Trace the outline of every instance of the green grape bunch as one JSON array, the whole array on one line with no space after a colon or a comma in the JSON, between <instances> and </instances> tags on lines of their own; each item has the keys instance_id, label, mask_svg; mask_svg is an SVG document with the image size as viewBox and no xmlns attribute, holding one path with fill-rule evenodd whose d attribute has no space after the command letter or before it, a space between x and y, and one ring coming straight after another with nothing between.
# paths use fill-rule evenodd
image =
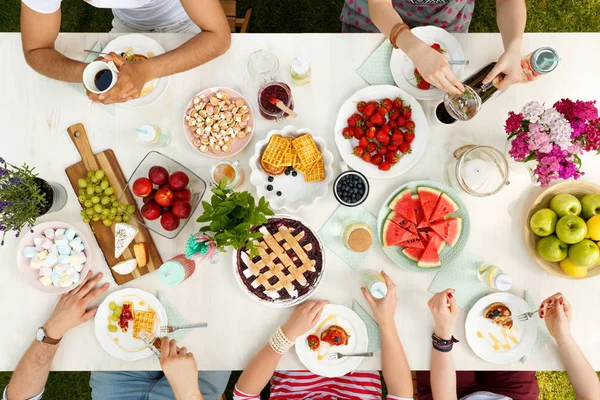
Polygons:
<instances>
[{"instance_id":1,"label":"green grape bunch","mask_svg":"<svg viewBox=\"0 0 600 400\"><path fill-rule=\"evenodd\" d=\"M133 214L136 209L134 205L130 205L119 202L114 190L111 186L103 170L89 171L85 177L78 179L78 200L82 204L83 208L80 213L84 223L102 221L105 226L110 227L113 223L124 222L128 222L131 218L129 214Z\"/></svg>"}]
</instances>

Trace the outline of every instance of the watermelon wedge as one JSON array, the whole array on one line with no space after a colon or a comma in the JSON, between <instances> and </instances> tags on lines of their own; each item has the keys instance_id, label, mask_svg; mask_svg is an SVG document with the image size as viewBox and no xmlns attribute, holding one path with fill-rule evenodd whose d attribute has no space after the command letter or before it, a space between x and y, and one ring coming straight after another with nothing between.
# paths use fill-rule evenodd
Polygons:
<instances>
[{"instance_id":1,"label":"watermelon wedge","mask_svg":"<svg viewBox=\"0 0 600 400\"><path fill-rule=\"evenodd\" d=\"M431 235L431 239L425 248L418 260L417 266L424 268L430 268L437 267L441 265L439 255L445 243L437 234L433 234L435 235Z\"/></svg>"},{"instance_id":2,"label":"watermelon wedge","mask_svg":"<svg viewBox=\"0 0 600 400\"><path fill-rule=\"evenodd\" d=\"M391 211L387 216L387 220L391 221L398 225L404 229L412 233L414 237L418 237L417 231L412 222L411 222L406 219L400 214L395 211Z\"/></svg>"},{"instance_id":3,"label":"watermelon wedge","mask_svg":"<svg viewBox=\"0 0 600 400\"><path fill-rule=\"evenodd\" d=\"M418 227L421 222L424 218L424 214L419 197L417 194L413 194L412 197L413 207L415 215L415 225Z\"/></svg>"},{"instance_id":4,"label":"watermelon wedge","mask_svg":"<svg viewBox=\"0 0 600 400\"><path fill-rule=\"evenodd\" d=\"M404 248L402 252L405 256L413 261L418 262L418 261L423 254L425 250L424 249L414 248Z\"/></svg>"},{"instance_id":5,"label":"watermelon wedge","mask_svg":"<svg viewBox=\"0 0 600 400\"><path fill-rule=\"evenodd\" d=\"M417 190L423 211L424 215L424 219L431 220L430 218L441 195L440 191L432 188L424 187L418 187Z\"/></svg>"},{"instance_id":6,"label":"watermelon wedge","mask_svg":"<svg viewBox=\"0 0 600 400\"><path fill-rule=\"evenodd\" d=\"M394 197L394 199L390 203L388 207L398 213L406 219L416 225L416 218L412 198L412 194L411 190L407 188Z\"/></svg>"},{"instance_id":7,"label":"watermelon wedge","mask_svg":"<svg viewBox=\"0 0 600 400\"><path fill-rule=\"evenodd\" d=\"M428 220L431 222L437 221L442 219L448 215L458 210L459 208L456 202L449 196L444 192L440 197L436 205L434 210Z\"/></svg>"},{"instance_id":8,"label":"watermelon wedge","mask_svg":"<svg viewBox=\"0 0 600 400\"><path fill-rule=\"evenodd\" d=\"M430 226L432 230L436 232L445 242L451 246L455 246L459 239L462 229L462 217L456 217L435 222Z\"/></svg>"},{"instance_id":9,"label":"watermelon wedge","mask_svg":"<svg viewBox=\"0 0 600 400\"><path fill-rule=\"evenodd\" d=\"M440 254L445 246L446 243L444 241L437 233L430 228L426 228L423 230L419 231L419 233L421 237L422 242L424 243L426 249L427 246L430 242L435 240L435 242L439 244L437 244L438 254Z\"/></svg>"},{"instance_id":10,"label":"watermelon wedge","mask_svg":"<svg viewBox=\"0 0 600 400\"><path fill-rule=\"evenodd\" d=\"M420 238L415 238L402 242L401 242L397 245L406 248L411 248L424 249L424 243L422 239Z\"/></svg>"},{"instance_id":11,"label":"watermelon wedge","mask_svg":"<svg viewBox=\"0 0 600 400\"><path fill-rule=\"evenodd\" d=\"M410 232L406 230L397 224L388 219L384 224L383 229L382 237L383 246L386 247L397 245L402 242L415 238L415 236Z\"/></svg>"}]
</instances>

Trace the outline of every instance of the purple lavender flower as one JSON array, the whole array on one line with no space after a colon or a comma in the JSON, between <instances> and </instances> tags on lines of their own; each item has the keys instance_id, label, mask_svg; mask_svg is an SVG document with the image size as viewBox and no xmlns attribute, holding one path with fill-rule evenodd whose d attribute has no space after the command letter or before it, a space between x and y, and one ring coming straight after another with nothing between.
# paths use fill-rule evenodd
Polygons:
<instances>
[{"instance_id":1,"label":"purple lavender flower","mask_svg":"<svg viewBox=\"0 0 600 400\"><path fill-rule=\"evenodd\" d=\"M5 160L1 157L0 158L0 164L5 164Z\"/></svg>"},{"instance_id":2,"label":"purple lavender flower","mask_svg":"<svg viewBox=\"0 0 600 400\"><path fill-rule=\"evenodd\" d=\"M7 189L8 187L8 185L6 184L4 184L0 187L3 189Z\"/></svg>"},{"instance_id":3,"label":"purple lavender flower","mask_svg":"<svg viewBox=\"0 0 600 400\"><path fill-rule=\"evenodd\" d=\"M12 184L20 184L21 182L20 178L18 177L12 177L9 179L9 183Z\"/></svg>"},{"instance_id":4,"label":"purple lavender flower","mask_svg":"<svg viewBox=\"0 0 600 400\"><path fill-rule=\"evenodd\" d=\"M8 175L8 171L5 169L0 167L0 177Z\"/></svg>"}]
</instances>

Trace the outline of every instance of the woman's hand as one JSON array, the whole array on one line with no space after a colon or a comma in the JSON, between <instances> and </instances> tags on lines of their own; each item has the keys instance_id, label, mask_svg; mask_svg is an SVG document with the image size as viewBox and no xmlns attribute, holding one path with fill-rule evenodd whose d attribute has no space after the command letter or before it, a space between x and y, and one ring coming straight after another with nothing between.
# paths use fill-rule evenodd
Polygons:
<instances>
[{"instance_id":1,"label":"woman's hand","mask_svg":"<svg viewBox=\"0 0 600 400\"><path fill-rule=\"evenodd\" d=\"M387 294L381 299L376 299L370 294L368 290L363 287L361 290L364 296L371 308L378 324L381 325L388 323L394 323L394 315L397 305L398 300L396 290L396 286L394 283L384 271L381 271L382 276L384 277L387 288Z\"/></svg>"},{"instance_id":2,"label":"woman's hand","mask_svg":"<svg viewBox=\"0 0 600 400\"><path fill-rule=\"evenodd\" d=\"M286 337L293 342L299 336L308 331L316 325L321 315L324 306L329 303L326 301L307 301L295 308L295 309L286 322L281 328Z\"/></svg>"},{"instance_id":3,"label":"woman's hand","mask_svg":"<svg viewBox=\"0 0 600 400\"><path fill-rule=\"evenodd\" d=\"M427 302L434 319L435 325L434 333L442 339L449 340L453 335L453 327L459 313L459 308L454 297L453 298L454 289L446 289L446 290L435 295Z\"/></svg>"},{"instance_id":4,"label":"woman's hand","mask_svg":"<svg viewBox=\"0 0 600 400\"><path fill-rule=\"evenodd\" d=\"M501 90L508 88L512 84L521 82L522 76L521 57L519 51L510 51L504 52L493 69L483 81L483 85L493 81L495 86Z\"/></svg>"},{"instance_id":5,"label":"woman's hand","mask_svg":"<svg viewBox=\"0 0 600 400\"><path fill-rule=\"evenodd\" d=\"M443 91L459 95L465 91L464 87L452 70L448 60L441 54L423 42L419 40L407 55L411 58L416 68L425 80L434 86Z\"/></svg>"},{"instance_id":6,"label":"woman's hand","mask_svg":"<svg viewBox=\"0 0 600 400\"><path fill-rule=\"evenodd\" d=\"M192 353L188 353L186 347L178 348L175 340L170 340L166 336L161 339L161 353L160 364L177 398L186 399L190 399L199 398L200 392L198 381L198 370L195 358Z\"/></svg>"},{"instance_id":7,"label":"woman's hand","mask_svg":"<svg viewBox=\"0 0 600 400\"><path fill-rule=\"evenodd\" d=\"M540 318L544 319L547 327L551 335L558 341L570 337L570 327L572 315L570 305L561 293L556 293L555 295L551 296L542 302L539 314ZM549 308L550 304L554 307Z\"/></svg>"}]
</instances>

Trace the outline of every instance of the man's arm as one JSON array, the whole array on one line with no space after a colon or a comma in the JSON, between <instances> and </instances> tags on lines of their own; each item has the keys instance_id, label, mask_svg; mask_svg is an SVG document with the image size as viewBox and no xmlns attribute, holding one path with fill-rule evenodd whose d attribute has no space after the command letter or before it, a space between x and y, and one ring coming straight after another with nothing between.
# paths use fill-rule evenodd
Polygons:
<instances>
[{"instance_id":1,"label":"man's arm","mask_svg":"<svg viewBox=\"0 0 600 400\"><path fill-rule=\"evenodd\" d=\"M35 11L22 2L21 5L21 33L23 50L26 61L30 67L41 74L54 79L69 82L82 82L82 75L86 64L71 59L61 54L53 47L60 30L61 17L61 13L60 9L50 14L46 14Z\"/></svg>"},{"instance_id":2,"label":"man's arm","mask_svg":"<svg viewBox=\"0 0 600 400\"><path fill-rule=\"evenodd\" d=\"M43 326L46 331L47 336L53 339L61 339L66 331L94 317L97 311L97 307L88 309L89 305L108 288L108 284L96 287L102 276L101 272L91 279L91 270L84 281L76 288L69 292L62 295L51 316ZM22 400L29 399L40 394L43 390L46 383L53 359L58 346L39 342L36 339L28 349L17 366L9 382L7 393L7 400Z\"/></svg>"}]
</instances>

